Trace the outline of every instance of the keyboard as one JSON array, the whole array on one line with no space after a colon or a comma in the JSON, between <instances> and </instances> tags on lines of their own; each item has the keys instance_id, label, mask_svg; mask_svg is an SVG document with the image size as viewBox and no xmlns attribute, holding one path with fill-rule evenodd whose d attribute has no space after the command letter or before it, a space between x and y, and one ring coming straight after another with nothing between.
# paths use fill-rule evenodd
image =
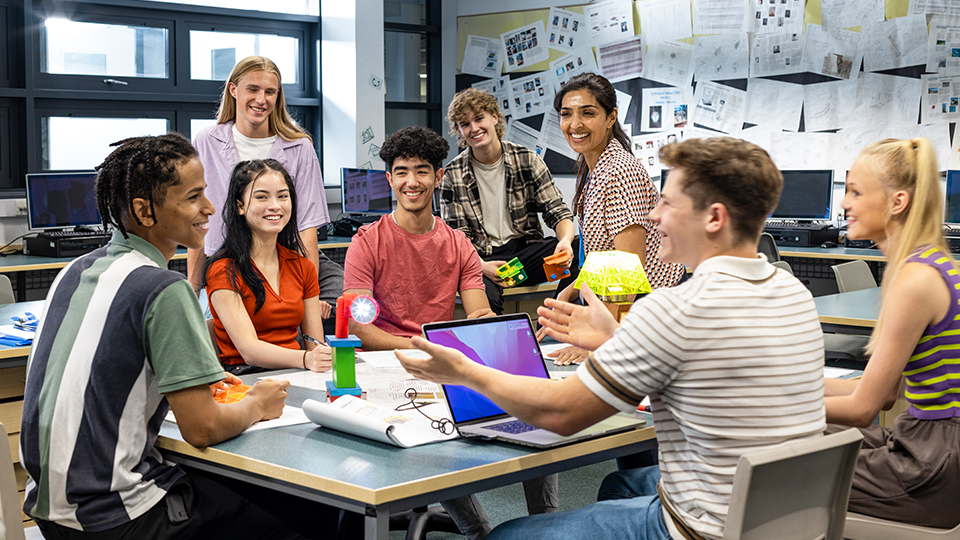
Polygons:
<instances>
[{"instance_id":1,"label":"keyboard","mask_svg":"<svg viewBox=\"0 0 960 540\"><path fill-rule=\"evenodd\" d=\"M97 230L85 231L61 230L56 230L54 231L43 231L36 235L40 238L52 239L75 238L98 237L108 236L108 234L102 231Z\"/></svg>"},{"instance_id":2,"label":"keyboard","mask_svg":"<svg viewBox=\"0 0 960 540\"><path fill-rule=\"evenodd\" d=\"M960 225L943 225L943 236L960 236Z\"/></svg>"},{"instance_id":3,"label":"keyboard","mask_svg":"<svg viewBox=\"0 0 960 540\"><path fill-rule=\"evenodd\" d=\"M815 222L783 221L767 221L764 226L764 229L773 230L822 230L829 227L829 223Z\"/></svg>"},{"instance_id":4,"label":"keyboard","mask_svg":"<svg viewBox=\"0 0 960 540\"><path fill-rule=\"evenodd\" d=\"M484 426L488 429L504 433L517 434L532 431L538 429L537 427L530 425L519 420L512 420L496 424Z\"/></svg>"}]
</instances>

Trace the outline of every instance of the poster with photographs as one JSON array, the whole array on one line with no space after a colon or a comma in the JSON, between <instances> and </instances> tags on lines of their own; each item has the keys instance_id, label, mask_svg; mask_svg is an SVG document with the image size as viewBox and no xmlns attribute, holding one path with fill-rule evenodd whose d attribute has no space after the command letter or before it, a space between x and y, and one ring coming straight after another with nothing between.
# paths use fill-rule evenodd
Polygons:
<instances>
[{"instance_id":1,"label":"poster with photographs","mask_svg":"<svg viewBox=\"0 0 960 540\"><path fill-rule=\"evenodd\" d=\"M504 64L504 72L510 72L525 68L549 59L549 52L544 39L544 25L541 19L532 24L511 30L500 35L500 40L503 47L506 60Z\"/></svg>"},{"instance_id":2,"label":"poster with photographs","mask_svg":"<svg viewBox=\"0 0 960 540\"><path fill-rule=\"evenodd\" d=\"M631 138L633 145L633 153L647 171L650 177L660 177L662 168L659 155L660 150L664 145L683 140L683 132L679 129L673 129L665 132L636 136ZM655 185L660 186L660 182L655 182Z\"/></svg>"},{"instance_id":3,"label":"poster with photographs","mask_svg":"<svg viewBox=\"0 0 960 540\"><path fill-rule=\"evenodd\" d=\"M687 113L690 97L688 91L680 88L643 88L642 92L641 109L641 121L640 132L663 131L685 127L687 122Z\"/></svg>"},{"instance_id":4,"label":"poster with photographs","mask_svg":"<svg viewBox=\"0 0 960 540\"><path fill-rule=\"evenodd\" d=\"M802 72L802 63L805 40L803 33L782 32L770 34L751 35L751 48L750 77L760 77Z\"/></svg>"},{"instance_id":5,"label":"poster with photographs","mask_svg":"<svg viewBox=\"0 0 960 540\"><path fill-rule=\"evenodd\" d=\"M468 35L463 61L460 72L490 78L500 76L503 59L501 50L496 39L477 36Z\"/></svg>"},{"instance_id":6,"label":"poster with photographs","mask_svg":"<svg viewBox=\"0 0 960 540\"><path fill-rule=\"evenodd\" d=\"M927 53L927 61L926 72L931 73L960 69L960 19L951 19L940 17L934 17L930 22Z\"/></svg>"},{"instance_id":7,"label":"poster with photographs","mask_svg":"<svg viewBox=\"0 0 960 540\"><path fill-rule=\"evenodd\" d=\"M808 23L803 54L803 69L807 71L841 79L856 79L859 72L863 54L860 46L862 33L842 29L830 31L823 30L822 26Z\"/></svg>"},{"instance_id":8,"label":"poster with photographs","mask_svg":"<svg viewBox=\"0 0 960 540\"><path fill-rule=\"evenodd\" d=\"M599 69L595 61L592 49L587 49L572 54L568 54L550 63L550 68L555 77L556 86L555 90L559 91L562 86L574 76L583 73L600 73Z\"/></svg>"},{"instance_id":9,"label":"poster with photographs","mask_svg":"<svg viewBox=\"0 0 960 540\"><path fill-rule=\"evenodd\" d=\"M804 29L804 11L805 5L804 0L749 0L750 26L750 31L756 34L774 32L795 32L802 33Z\"/></svg>"},{"instance_id":10,"label":"poster with photographs","mask_svg":"<svg viewBox=\"0 0 960 540\"><path fill-rule=\"evenodd\" d=\"M960 75L934 75L921 75L921 124L945 123L960 121Z\"/></svg>"},{"instance_id":11,"label":"poster with photographs","mask_svg":"<svg viewBox=\"0 0 960 540\"><path fill-rule=\"evenodd\" d=\"M485 91L493 95L497 100L502 116L507 117L511 115L511 111L512 97L510 93L511 88L509 83L510 81L509 77L500 77L495 79L478 82L472 85L472 87Z\"/></svg>"},{"instance_id":12,"label":"poster with photographs","mask_svg":"<svg viewBox=\"0 0 960 540\"><path fill-rule=\"evenodd\" d=\"M578 48L587 48L591 46L584 15L579 13L557 8L551 8L547 19L548 23L546 31L547 35L547 43L549 48L565 51L573 51Z\"/></svg>"},{"instance_id":13,"label":"poster with photographs","mask_svg":"<svg viewBox=\"0 0 960 540\"><path fill-rule=\"evenodd\" d=\"M510 83L513 100L511 104L511 109L514 119L521 119L536 115L542 114L552 108L554 92L554 85L550 72L540 72L525 77L510 79Z\"/></svg>"},{"instance_id":14,"label":"poster with photographs","mask_svg":"<svg viewBox=\"0 0 960 540\"><path fill-rule=\"evenodd\" d=\"M584 12L589 28L591 41L594 46L598 46L612 42L620 41L635 35L633 20L634 9L632 0L607 0L609 1L584 6Z\"/></svg>"}]
</instances>

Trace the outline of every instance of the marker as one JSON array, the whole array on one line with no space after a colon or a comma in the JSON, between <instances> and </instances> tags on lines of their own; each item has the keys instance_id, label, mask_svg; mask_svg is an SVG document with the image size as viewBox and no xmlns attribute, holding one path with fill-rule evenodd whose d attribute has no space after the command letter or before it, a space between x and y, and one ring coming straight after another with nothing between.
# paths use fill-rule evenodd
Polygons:
<instances>
[{"instance_id":1,"label":"marker","mask_svg":"<svg viewBox=\"0 0 960 540\"><path fill-rule=\"evenodd\" d=\"M325 344L312 337L308 335L304 334L302 334L302 338L305 340L321 346Z\"/></svg>"}]
</instances>

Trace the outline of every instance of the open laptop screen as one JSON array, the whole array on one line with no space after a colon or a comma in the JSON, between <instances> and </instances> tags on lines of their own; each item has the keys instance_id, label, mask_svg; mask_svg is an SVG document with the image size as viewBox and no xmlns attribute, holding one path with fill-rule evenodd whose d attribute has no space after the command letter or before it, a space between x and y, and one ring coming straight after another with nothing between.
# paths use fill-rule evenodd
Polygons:
<instances>
[{"instance_id":1,"label":"open laptop screen","mask_svg":"<svg viewBox=\"0 0 960 540\"><path fill-rule=\"evenodd\" d=\"M424 335L430 342L457 349L476 362L508 373L543 378L549 378L530 320L524 313L495 317L424 325ZM458 423L505 414L503 410L487 398L472 390L459 385L444 385L445 392L454 422Z\"/></svg>"}]
</instances>

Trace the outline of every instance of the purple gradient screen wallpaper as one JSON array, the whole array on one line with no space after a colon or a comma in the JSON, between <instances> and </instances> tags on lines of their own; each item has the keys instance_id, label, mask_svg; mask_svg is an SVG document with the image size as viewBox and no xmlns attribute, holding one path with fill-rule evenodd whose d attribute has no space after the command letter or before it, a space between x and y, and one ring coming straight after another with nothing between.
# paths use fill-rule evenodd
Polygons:
<instances>
[{"instance_id":1,"label":"purple gradient screen wallpaper","mask_svg":"<svg viewBox=\"0 0 960 540\"><path fill-rule=\"evenodd\" d=\"M508 320L450 328L428 330L426 338L431 342L459 350L475 362L512 374L545 378L549 378L529 322L525 320ZM502 409L481 394L459 385L446 385L445 389L453 418L457 423L505 413Z\"/></svg>"}]
</instances>

